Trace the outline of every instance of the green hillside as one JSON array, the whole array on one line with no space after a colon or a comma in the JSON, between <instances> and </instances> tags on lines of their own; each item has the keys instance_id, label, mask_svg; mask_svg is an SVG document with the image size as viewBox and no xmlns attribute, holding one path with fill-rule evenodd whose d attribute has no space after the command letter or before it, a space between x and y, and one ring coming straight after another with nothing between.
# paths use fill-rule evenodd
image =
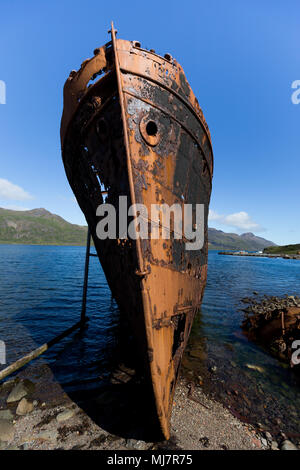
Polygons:
<instances>
[{"instance_id":1,"label":"green hillside","mask_svg":"<svg viewBox=\"0 0 300 470\"><path fill-rule=\"evenodd\" d=\"M35 209L27 211L17 211L4 209L0 208L0 243L21 244L71 245L85 245L87 231L86 227L72 224L66 221L59 216L51 213L44 209Z\"/></svg>"},{"instance_id":2,"label":"green hillside","mask_svg":"<svg viewBox=\"0 0 300 470\"><path fill-rule=\"evenodd\" d=\"M86 245L86 239L87 227L77 225L69 223L59 216L52 213L42 208L25 211L17 211L0 208L0 243L19 244L71 245ZM226 233L209 227L208 231L209 245L209 249L226 250L247 250L251 251L260 250L275 244L269 241L250 233L239 235L232 233Z\"/></svg>"},{"instance_id":3,"label":"green hillside","mask_svg":"<svg viewBox=\"0 0 300 470\"><path fill-rule=\"evenodd\" d=\"M268 247L264 249L264 253L271 254L299 254L300 252L300 244L290 244L292 245L277 246L273 247L275 246Z\"/></svg>"}]
</instances>

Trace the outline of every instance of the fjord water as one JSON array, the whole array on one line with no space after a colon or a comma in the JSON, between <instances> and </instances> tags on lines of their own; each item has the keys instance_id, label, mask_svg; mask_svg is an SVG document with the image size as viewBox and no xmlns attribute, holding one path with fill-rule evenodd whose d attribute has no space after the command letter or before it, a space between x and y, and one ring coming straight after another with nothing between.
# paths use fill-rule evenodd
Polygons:
<instances>
[{"instance_id":1,"label":"fjord water","mask_svg":"<svg viewBox=\"0 0 300 470\"><path fill-rule=\"evenodd\" d=\"M299 384L294 373L258 346L249 342L243 334L240 327L243 316L241 299L258 291L258 297L265 295L300 295L300 261L293 260L223 256L211 251L209 255L208 280L201 311L195 321L183 364L184 373L200 383L204 388L231 409L234 414L247 421L281 429L293 436L300 434L298 411L300 407ZM9 364L58 334L79 320L80 316L85 253L85 247L0 245L0 339L6 342L7 360ZM96 257L91 257L90 264L87 309L89 320L87 328L66 338L47 352L42 359L50 365L55 377L67 391L97 386L108 377L118 339L119 312L116 303L112 298L99 262Z\"/></svg>"}]
</instances>

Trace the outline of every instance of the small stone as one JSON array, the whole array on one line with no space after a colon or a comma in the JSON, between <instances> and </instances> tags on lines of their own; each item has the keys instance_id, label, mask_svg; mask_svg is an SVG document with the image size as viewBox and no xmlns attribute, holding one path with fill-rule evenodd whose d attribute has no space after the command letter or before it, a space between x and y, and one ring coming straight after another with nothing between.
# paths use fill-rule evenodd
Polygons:
<instances>
[{"instance_id":1,"label":"small stone","mask_svg":"<svg viewBox=\"0 0 300 470\"><path fill-rule=\"evenodd\" d=\"M25 415L33 411L34 405L33 407L33 403L29 402L26 398L22 398L17 407L16 412L17 415Z\"/></svg>"},{"instance_id":2,"label":"small stone","mask_svg":"<svg viewBox=\"0 0 300 470\"><path fill-rule=\"evenodd\" d=\"M33 405L35 408L38 404L38 401L36 400L33 401Z\"/></svg>"},{"instance_id":3,"label":"small stone","mask_svg":"<svg viewBox=\"0 0 300 470\"><path fill-rule=\"evenodd\" d=\"M298 449L292 442L288 440L284 440L281 445L281 450L298 450Z\"/></svg>"},{"instance_id":4,"label":"small stone","mask_svg":"<svg viewBox=\"0 0 300 470\"><path fill-rule=\"evenodd\" d=\"M48 440L52 440L53 441L57 439L58 435L57 429L52 431L45 431L38 434L35 438L36 439Z\"/></svg>"},{"instance_id":5,"label":"small stone","mask_svg":"<svg viewBox=\"0 0 300 470\"><path fill-rule=\"evenodd\" d=\"M24 444L23 442L22 449L23 450L29 450L30 448L30 443L29 442L25 442Z\"/></svg>"},{"instance_id":6,"label":"small stone","mask_svg":"<svg viewBox=\"0 0 300 470\"><path fill-rule=\"evenodd\" d=\"M0 410L0 420L4 420L13 421L13 415L11 411L7 409L5 410Z\"/></svg>"},{"instance_id":7,"label":"small stone","mask_svg":"<svg viewBox=\"0 0 300 470\"><path fill-rule=\"evenodd\" d=\"M201 437L199 440L199 441L204 447L208 448L209 446L209 439L205 436L206 437Z\"/></svg>"},{"instance_id":8,"label":"small stone","mask_svg":"<svg viewBox=\"0 0 300 470\"><path fill-rule=\"evenodd\" d=\"M15 385L17 383L17 379L10 379L8 380L2 384L0 388L2 389L0 390L7 390L8 388L12 388L14 384Z\"/></svg>"},{"instance_id":9,"label":"small stone","mask_svg":"<svg viewBox=\"0 0 300 470\"><path fill-rule=\"evenodd\" d=\"M29 393L31 393L34 389L34 384L30 381L26 379L21 381L13 388L13 389L10 393L7 399L7 403L10 403L15 402L20 400L24 397Z\"/></svg>"},{"instance_id":10,"label":"small stone","mask_svg":"<svg viewBox=\"0 0 300 470\"><path fill-rule=\"evenodd\" d=\"M217 367L215 366L211 366L213 367L210 367L209 371L210 369L210 372L215 373L217 371Z\"/></svg>"},{"instance_id":11,"label":"small stone","mask_svg":"<svg viewBox=\"0 0 300 470\"><path fill-rule=\"evenodd\" d=\"M250 364L246 364L247 369L248 368L259 372L262 373L264 372L264 369L261 367L256 365Z\"/></svg>"},{"instance_id":12,"label":"small stone","mask_svg":"<svg viewBox=\"0 0 300 470\"><path fill-rule=\"evenodd\" d=\"M56 419L58 422L62 422L67 420L74 416L75 412L74 410L65 410L57 415Z\"/></svg>"},{"instance_id":13,"label":"small stone","mask_svg":"<svg viewBox=\"0 0 300 470\"><path fill-rule=\"evenodd\" d=\"M275 441L272 441L271 446L271 450L279 450L278 445L279 444Z\"/></svg>"},{"instance_id":14,"label":"small stone","mask_svg":"<svg viewBox=\"0 0 300 470\"><path fill-rule=\"evenodd\" d=\"M90 445L91 446L97 446L97 447L101 445L102 443L106 441L107 436L104 434L100 434L97 438L93 439Z\"/></svg>"},{"instance_id":15,"label":"small stone","mask_svg":"<svg viewBox=\"0 0 300 470\"><path fill-rule=\"evenodd\" d=\"M264 445L266 447L268 444L266 439L262 438L261 441L262 445Z\"/></svg>"},{"instance_id":16,"label":"small stone","mask_svg":"<svg viewBox=\"0 0 300 470\"><path fill-rule=\"evenodd\" d=\"M126 447L128 448L140 450L145 450L147 446L147 445L144 441L132 439L127 439L126 442Z\"/></svg>"},{"instance_id":17,"label":"small stone","mask_svg":"<svg viewBox=\"0 0 300 470\"><path fill-rule=\"evenodd\" d=\"M252 438L252 441L255 447L261 448L261 444L260 440L256 438Z\"/></svg>"},{"instance_id":18,"label":"small stone","mask_svg":"<svg viewBox=\"0 0 300 470\"><path fill-rule=\"evenodd\" d=\"M27 434L23 435L21 444L27 443L28 445L30 442L35 440L36 438L37 437L33 435L31 431L30 434Z\"/></svg>"},{"instance_id":19,"label":"small stone","mask_svg":"<svg viewBox=\"0 0 300 470\"><path fill-rule=\"evenodd\" d=\"M115 441L123 442L123 439L116 435L110 434L106 437L106 438L108 442L117 442Z\"/></svg>"},{"instance_id":20,"label":"small stone","mask_svg":"<svg viewBox=\"0 0 300 470\"><path fill-rule=\"evenodd\" d=\"M12 423L11 423L7 420L0 420L0 441L5 442L9 442L13 440L14 434L14 427Z\"/></svg>"},{"instance_id":21,"label":"small stone","mask_svg":"<svg viewBox=\"0 0 300 470\"><path fill-rule=\"evenodd\" d=\"M269 432L265 432L265 437L268 441L272 441L272 436Z\"/></svg>"}]
</instances>

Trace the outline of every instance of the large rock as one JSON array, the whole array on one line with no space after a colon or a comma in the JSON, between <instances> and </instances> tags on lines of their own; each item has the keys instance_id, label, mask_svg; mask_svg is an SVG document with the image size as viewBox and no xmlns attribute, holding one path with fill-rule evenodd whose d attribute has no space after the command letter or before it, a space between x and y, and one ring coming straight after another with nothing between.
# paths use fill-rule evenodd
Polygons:
<instances>
[{"instance_id":1,"label":"large rock","mask_svg":"<svg viewBox=\"0 0 300 470\"><path fill-rule=\"evenodd\" d=\"M26 379L21 381L12 389L7 399L7 403L12 403L20 400L28 394L33 392L34 388L34 384L30 381Z\"/></svg>"},{"instance_id":2,"label":"large rock","mask_svg":"<svg viewBox=\"0 0 300 470\"><path fill-rule=\"evenodd\" d=\"M16 412L17 415L25 415L31 412L34 408L33 403L29 402L26 398L22 398L17 407Z\"/></svg>"},{"instance_id":3,"label":"large rock","mask_svg":"<svg viewBox=\"0 0 300 470\"><path fill-rule=\"evenodd\" d=\"M281 445L280 449L283 450L298 450L297 446L295 446L292 442L288 440L284 440Z\"/></svg>"},{"instance_id":4,"label":"large rock","mask_svg":"<svg viewBox=\"0 0 300 470\"><path fill-rule=\"evenodd\" d=\"M14 427L12 423L11 423L7 420L0 420L0 441L5 442L9 442L13 440L14 434Z\"/></svg>"}]
</instances>

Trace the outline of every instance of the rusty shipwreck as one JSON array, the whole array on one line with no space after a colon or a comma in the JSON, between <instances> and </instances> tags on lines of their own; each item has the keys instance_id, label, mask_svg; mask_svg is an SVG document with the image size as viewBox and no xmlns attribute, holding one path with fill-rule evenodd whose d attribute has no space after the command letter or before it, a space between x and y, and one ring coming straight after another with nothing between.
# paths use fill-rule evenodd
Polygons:
<instances>
[{"instance_id":1,"label":"rusty shipwreck","mask_svg":"<svg viewBox=\"0 0 300 470\"><path fill-rule=\"evenodd\" d=\"M95 50L92 58L84 61L78 71L72 71L64 86L64 105L61 127L62 156L68 180L88 223L98 255L112 293L118 304L121 314L126 316L136 343L137 359L147 373L152 390L158 419L164 436L168 438L174 391L182 355L187 342L194 317L201 303L207 276L207 222L213 170L213 157L210 134L201 109L185 77L182 67L168 53L163 57L142 48L139 42L118 39L112 24L110 42ZM152 203L205 204L204 239L203 249L196 251L186 251L184 241L171 236L169 240L98 239L96 233L97 221L96 208L104 202L113 204L118 212L118 196L127 196L130 204L142 203L148 208Z\"/></svg>"}]
</instances>

